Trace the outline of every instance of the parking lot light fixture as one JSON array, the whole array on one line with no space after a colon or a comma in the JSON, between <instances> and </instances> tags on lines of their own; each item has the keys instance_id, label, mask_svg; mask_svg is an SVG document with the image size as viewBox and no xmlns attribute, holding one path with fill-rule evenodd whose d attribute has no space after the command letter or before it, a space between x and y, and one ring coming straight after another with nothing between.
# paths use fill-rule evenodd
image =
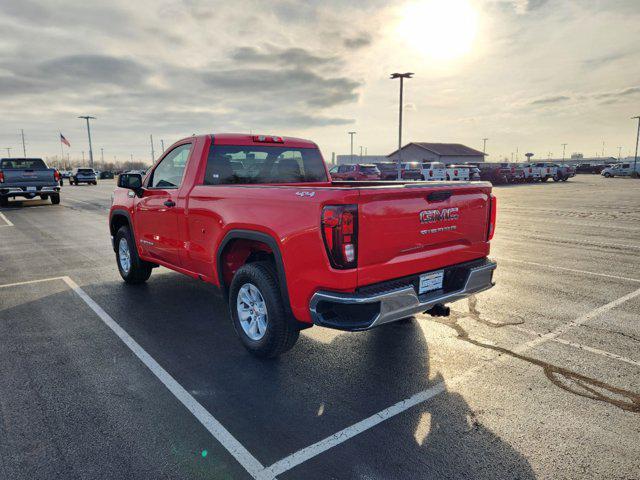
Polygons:
<instances>
[{"instance_id":1,"label":"parking lot light fixture","mask_svg":"<svg viewBox=\"0 0 640 480\"><path fill-rule=\"evenodd\" d=\"M86 121L88 135L89 149L89 167L93 169L94 164L93 159L92 143L91 139L90 126L89 120L92 119L96 119L96 117L90 116L80 116L77 118L85 119Z\"/></svg>"},{"instance_id":2,"label":"parking lot light fixture","mask_svg":"<svg viewBox=\"0 0 640 480\"><path fill-rule=\"evenodd\" d=\"M409 79L413 77L414 73L408 72L406 73L392 73L389 79L400 79L399 107L399 124L398 147L397 176L397 180L401 180L401 176L402 140L402 132L403 110L403 82L405 78Z\"/></svg>"}]
</instances>

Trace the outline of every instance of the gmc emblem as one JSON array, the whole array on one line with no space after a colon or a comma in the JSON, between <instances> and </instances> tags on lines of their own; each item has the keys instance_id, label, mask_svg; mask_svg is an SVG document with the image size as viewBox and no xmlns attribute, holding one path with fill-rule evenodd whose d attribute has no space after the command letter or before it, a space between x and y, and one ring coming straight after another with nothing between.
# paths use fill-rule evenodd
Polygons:
<instances>
[{"instance_id":1,"label":"gmc emblem","mask_svg":"<svg viewBox=\"0 0 640 480\"><path fill-rule=\"evenodd\" d=\"M456 207L439 210L436 209L432 210L424 210L419 213L420 223L430 223L438 221L455 220L459 219L459 209Z\"/></svg>"}]
</instances>

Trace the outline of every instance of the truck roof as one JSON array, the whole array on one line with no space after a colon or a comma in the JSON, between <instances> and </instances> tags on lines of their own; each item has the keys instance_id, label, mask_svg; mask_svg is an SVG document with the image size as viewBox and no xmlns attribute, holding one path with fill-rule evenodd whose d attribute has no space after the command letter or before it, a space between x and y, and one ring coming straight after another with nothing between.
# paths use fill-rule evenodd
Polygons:
<instances>
[{"instance_id":1,"label":"truck roof","mask_svg":"<svg viewBox=\"0 0 640 480\"><path fill-rule=\"evenodd\" d=\"M214 133L210 135L215 145L264 145L285 147L308 148L318 148L316 143L309 140L292 137L285 137L274 135L252 134L226 133Z\"/></svg>"}]
</instances>

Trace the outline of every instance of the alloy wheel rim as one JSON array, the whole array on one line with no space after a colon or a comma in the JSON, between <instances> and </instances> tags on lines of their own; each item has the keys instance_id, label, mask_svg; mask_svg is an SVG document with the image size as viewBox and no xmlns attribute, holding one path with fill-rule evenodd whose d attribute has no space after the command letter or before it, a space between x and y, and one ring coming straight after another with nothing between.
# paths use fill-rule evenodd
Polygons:
<instances>
[{"instance_id":1,"label":"alloy wheel rim","mask_svg":"<svg viewBox=\"0 0 640 480\"><path fill-rule=\"evenodd\" d=\"M119 261L121 267L124 272L128 274L131 267L131 261L130 252L127 240L125 238L121 238L118 245Z\"/></svg>"},{"instance_id":2,"label":"alloy wheel rim","mask_svg":"<svg viewBox=\"0 0 640 480\"><path fill-rule=\"evenodd\" d=\"M267 328L268 318L266 303L259 289L254 285L250 283L246 283L239 289L237 297L237 311L240 324L245 334L253 341L258 341L262 339L266 333Z\"/></svg>"}]
</instances>

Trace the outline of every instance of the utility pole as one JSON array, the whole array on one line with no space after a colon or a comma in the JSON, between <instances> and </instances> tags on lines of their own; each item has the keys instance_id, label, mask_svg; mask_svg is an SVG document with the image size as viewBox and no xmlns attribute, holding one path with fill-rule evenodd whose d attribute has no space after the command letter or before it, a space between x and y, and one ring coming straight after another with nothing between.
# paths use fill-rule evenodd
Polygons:
<instances>
[{"instance_id":1,"label":"utility pole","mask_svg":"<svg viewBox=\"0 0 640 480\"><path fill-rule=\"evenodd\" d=\"M619 152L618 157L618 161L622 160L621 159L621 150L623 147L621 146L619 146L617 147Z\"/></svg>"},{"instance_id":2,"label":"utility pole","mask_svg":"<svg viewBox=\"0 0 640 480\"><path fill-rule=\"evenodd\" d=\"M11 158L11 153L12 147L6 147L8 158Z\"/></svg>"},{"instance_id":3,"label":"utility pole","mask_svg":"<svg viewBox=\"0 0 640 480\"><path fill-rule=\"evenodd\" d=\"M21 129L21 135L23 150L23 155L25 159L27 157L26 152L26 147L25 140L24 131L25 130Z\"/></svg>"},{"instance_id":4,"label":"utility pole","mask_svg":"<svg viewBox=\"0 0 640 480\"><path fill-rule=\"evenodd\" d=\"M84 166L85 162L85 158L84 151L82 151L82 166Z\"/></svg>"},{"instance_id":5,"label":"utility pole","mask_svg":"<svg viewBox=\"0 0 640 480\"><path fill-rule=\"evenodd\" d=\"M133 155L131 152L130 157L131 162L133 162Z\"/></svg>"},{"instance_id":6,"label":"utility pole","mask_svg":"<svg viewBox=\"0 0 640 480\"><path fill-rule=\"evenodd\" d=\"M405 78L410 79L415 74L410 72L405 73L392 73L389 79L393 79L400 78L399 108L399 124L398 147L397 177L398 180L401 180L401 176L402 140L402 130L403 108L403 83Z\"/></svg>"},{"instance_id":7,"label":"utility pole","mask_svg":"<svg viewBox=\"0 0 640 480\"><path fill-rule=\"evenodd\" d=\"M166 151L165 150L164 144L164 140L162 138L161 140L161 144L162 152Z\"/></svg>"},{"instance_id":8,"label":"utility pole","mask_svg":"<svg viewBox=\"0 0 640 480\"><path fill-rule=\"evenodd\" d=\"M152 165L155 161L155 154L154 149L153 138L152 134L150 134L151 151L151 155Z\"/></svg>"},{"instance_id":9,"label":"utility pole","mask_svg":"<svg viewBox=\"0 0 640 480\"><path fill-rule=\"evenodd\" d=\"M368 154L368 147L365 147L365 156L369 155Z\"/></svg>"},{"instance_id":10,"label":"utility pole","mask_svg":"<svg viewBox=\"0 0 640 480\"><path fill-rule=\"evenodd\" d=\"M360 156L362 159L363 153L363 146L361 146L359 147L360 151Z\"/></svg>"},{"instance_id":11,"label":"utility pole","mask_svg":"<svg viewBox=\"0 0 640 480\"><path fill-rule=\"evenodd\" d=\"M105 163L104 162L104 149L105 148L101 147L101 162Z\"/></svg>"},{"instance_id":12,"label":"utility pole","mask_svg":"<svg viewBox=\"0 0 640 480\"><path fill-rule=\"evenodd\" d=\"M77 118L81 118L86 120L87 129L89 146L89 162L90 162L89 166L92 170L94 166L93 163L93 156L92 145L89 120L92 119L96 119L96 117L90 116L80 116ZM84 164L84 159L83 162Z\"/></svg>"},{"instance_id":13,"label":"utility pole","mask_svg":"<svg viewBox=\"0 0 640 480\"><path fill-rule=\"evenodd\" d=\"M564 143L562 144L563 148L562 161L564 164L565 160L565 152L567 144L568 143Z\"/></svg>"},{"instance_id":14,"label":"utility pole","mask_svg":"<svg viewBox=\"0 0 640 480\"><path fill-rule=\"evenodd\" d=\"M605 153L605 141L603 141L602 144L603 148L602 146L602 156L604 159Z\"/></svg>"},{"instance_id":15,"label":"utility pole","mask_svg":"<svg viewBox=\"0 0 640 480\"><path fill-rule=\"evenodd\" d=\"M488 139L489 138L483 138L483 154L487 155L486 154L486 143Z\"/></svg>"},{"instance_id":16,"label":"utility pole","mask_svg":"<svg viewBox=\"0 0 640 480\"><path fill-rule=\"evenodd\" d=\"M638 143L640 139L640 116L635 116L637 117L632 117L632 119L638 119L638 129L637 133L636 144L634 162L634 172L637 172L638 149Z\"/></svg>"},{"instance_id":17,"label":"utility pole","mask_svg":"<svg viewBox=\"0 0 640 480\"><path fill-rule=\"evenodd\" d=\"M348 132L348 133L350 136L350 163L352 164L354 163L353 152L353 139L354 135L358 132L352 131Z\"/></svg>"}]
</instances>

